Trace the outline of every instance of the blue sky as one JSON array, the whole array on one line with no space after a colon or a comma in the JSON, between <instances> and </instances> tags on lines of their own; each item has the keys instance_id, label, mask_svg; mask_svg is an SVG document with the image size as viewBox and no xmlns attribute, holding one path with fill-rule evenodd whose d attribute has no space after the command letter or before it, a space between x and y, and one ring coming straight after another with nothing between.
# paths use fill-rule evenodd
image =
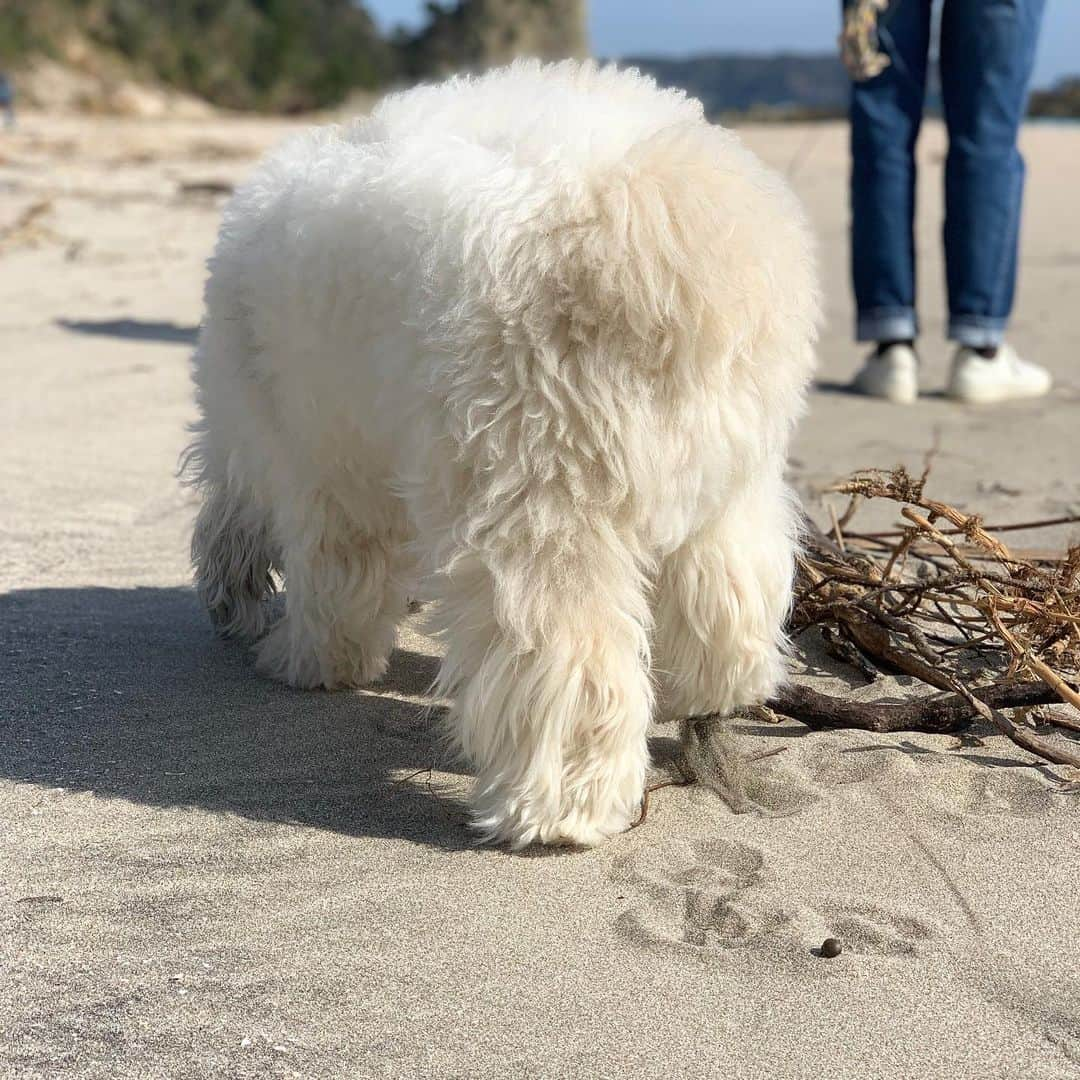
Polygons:
<instances>
[{"instance_id":1,"label":"blue sky","mask_svg":"<svg viewBox=\"0 0 1080 1080\"><path fill-rule=\"evenodd\" d=\"M839 0L753 0L752 4L731 0L589 0L592 49L598 55L612 57L637 53L661 53L678 54L714 51L822 51L832 49L838 26ZM1080 74L1080 2L1076 0L1048 0L1035 79L1036 85L1044 85L1064 74ZM362 0L386 30L399 23L414 26L422 22L423 3L419 0Z\"/></svg>"}]
</instances>

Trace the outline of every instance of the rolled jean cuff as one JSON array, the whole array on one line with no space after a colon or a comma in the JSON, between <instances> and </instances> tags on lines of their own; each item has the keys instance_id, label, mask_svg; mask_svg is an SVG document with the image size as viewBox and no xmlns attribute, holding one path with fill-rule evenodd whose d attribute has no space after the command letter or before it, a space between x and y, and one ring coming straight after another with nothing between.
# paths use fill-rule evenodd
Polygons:
<instances>
[{"instance_id":1,"label":"rolled jean cuff","mask_svg":"<svg viewBox=\"0 0 1080 1080\"><path fill-rule=\"evenodd\" d=\"M913 309L909 308L897 307L893 308L877 308L859 312L856 325L856 341L893 341L914 340L918 335L917 317Z\"/></svg>"},{"instance_id":2,"label":"rolled jean cuff","mask_svg":"<svg viewBox=\"0 0 1080 1080\"><path fill-rule=\"evenodd\" d=\"M968 347L978 349L998 346L1003 342L1007 319L973 315L952 315L949 320L947 337L951 340Z\"/></svg>"}]
</instances>

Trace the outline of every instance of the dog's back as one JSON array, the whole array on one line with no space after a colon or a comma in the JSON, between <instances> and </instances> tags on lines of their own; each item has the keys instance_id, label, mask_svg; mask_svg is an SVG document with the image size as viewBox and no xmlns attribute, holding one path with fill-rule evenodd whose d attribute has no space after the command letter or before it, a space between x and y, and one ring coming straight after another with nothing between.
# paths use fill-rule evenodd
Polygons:
<instances>
[{"instance_id":1,"label":"dog's back","mask_svg":"<svg viewBox=\"0 0 1080 1080\"><path fill-rule=\"evenodd\" d=\"M385 98L372 113L390 138L450 139L481 146L521 169L557 162L594 174L623 158L634 144L674 125L705 123L701 103L677 90L659 90L653 81L634 71L571 61L547 66L534 61L522 61L479 77L461 76L436 85L422 86Z\"/></svg>"}]
</instances>

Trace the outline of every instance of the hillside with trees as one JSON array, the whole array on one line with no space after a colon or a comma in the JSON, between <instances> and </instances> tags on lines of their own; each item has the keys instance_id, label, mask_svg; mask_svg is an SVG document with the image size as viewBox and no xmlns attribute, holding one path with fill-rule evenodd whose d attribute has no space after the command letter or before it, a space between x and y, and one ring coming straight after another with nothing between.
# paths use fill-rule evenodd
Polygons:
<instances>
[{"instance_id":1,"label":"hillside with trees","mask_svg":"<svg viewBox=\"0 0 1080 1080\"><path fill-rule=\"evenodd\" d=\"M383 36L362 4L351 0L33 0L0 0L0 65L20 74L46 63L77 76L112 85L122 82L156 85L229 109L290 112L333 106L356 90L374 90L458 70L486 68L524 54L553 59L588 55L584 0L463 0L459 3L427 4L428 22L420 31ZM109 93L103 94L101 107L108 109Z\"/></svg>"},{"instance_id":2,"label":"hillside with trees","mask_svg":"<svg viewBox=\"0 0 1080 1080\"><path fill-rule=\"evenodd\" d=\"M397 64L393 47L382 38L366 10L348 0L33 0L0 0L0 63L16 69L40 57L92 70L114 73L122 70L130 79L155 82L227 108L286 112L316 108L339 102L351 89L380 87L395 76Z\"/></svg>"},{"instance_id":3,"label":"hillside with trees","mask_svg":"<svg viewBox=\"0 0 1080 1080\"><path fill-rule=\"evenodd\" d=\"M465 3L443 5L428 3L428 24L417 33L400 35L396 42L402 77L411 80L432 77L459 70L471 70L507 63L519 54L550 59L588 56L585 4L580 0L471 0Z\"/></svg>"}]
</instances>

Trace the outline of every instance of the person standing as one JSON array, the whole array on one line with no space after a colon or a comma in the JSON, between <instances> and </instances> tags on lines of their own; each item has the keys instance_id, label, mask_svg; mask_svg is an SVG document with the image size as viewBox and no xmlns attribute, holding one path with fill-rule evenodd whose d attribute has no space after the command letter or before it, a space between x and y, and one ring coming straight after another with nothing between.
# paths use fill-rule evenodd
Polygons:
<instances>
[{"instance_id":1,"label":"person standing","mask_svg":"<svg viewBox=\"0 0 1080 1080\"><path fill-rule=\"evenodd\" d=\"M1046 394L1052 382L1046 369L1020 358L1004 338L1014 299L1024 166L1016 141L1026 106L1044 0L942 0L939 52L942 96L949 145L945 169L944 242L949 312L948 337L957 344L947 388L948 396L966 403L985 403ZM916 182L915 147L923 112L931 32L932 0L845 0L841 50L854 82L851 99L851 266L857 310L856 340L877 343L851 384L858 392L900 403L913 403L918 396L919 367L916 349L914 210Z\"/></svg>"}]
</instances>

